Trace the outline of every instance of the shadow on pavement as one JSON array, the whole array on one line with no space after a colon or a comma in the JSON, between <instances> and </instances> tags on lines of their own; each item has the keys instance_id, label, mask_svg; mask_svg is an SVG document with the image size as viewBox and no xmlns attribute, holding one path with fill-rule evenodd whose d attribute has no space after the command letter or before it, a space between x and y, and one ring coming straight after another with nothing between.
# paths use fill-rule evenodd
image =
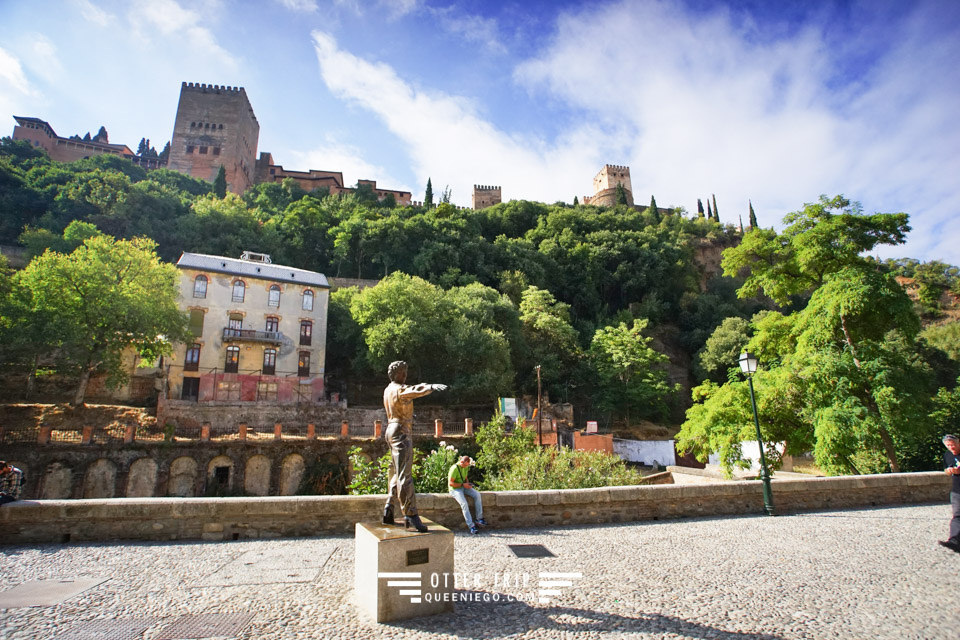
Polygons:
<instances>
[{"instance_id":1,"label":"shadow on pavement","mask_svg":"<svg viewBox=\"0 0 960 640\"><path fill-rule=\"evenodd\" d=\"M535 606L519 601L484 602L481 598L495 594L479 591L457 590L456 613L439 615L393 623L386 625L404 629L452 635L458 638L484 640L526 633L532 629L539 629L559 635L609 632L620 633L673 634L684 637L714 640L783 640L775 634L730 631L667 615L638 613L634 616L563 606ZM459 599L480 597L480 601L463 601Z\"/></svg>"}]
</instances>

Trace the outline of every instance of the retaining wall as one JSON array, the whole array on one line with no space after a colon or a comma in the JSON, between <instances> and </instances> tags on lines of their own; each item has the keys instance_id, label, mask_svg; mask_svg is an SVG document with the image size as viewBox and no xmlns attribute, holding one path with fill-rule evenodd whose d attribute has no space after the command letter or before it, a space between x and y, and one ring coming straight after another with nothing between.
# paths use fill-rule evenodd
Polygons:
<instances>
[{"instance_id":1,"label":"retaining wall","mask_svg":"<svg viewBox=\"0 0 960 640\"><path fill-rule=\"evenodd\" d=\"M129 498L116 499L27 501L0 506L0 544L125 539L148 540L220 540L352 533L357 521L376 521L380 516L385 496L295 496L263 498ZM530 527L638 521L671 518L764 513L760 481L745 481L706 485L654 485L556 491L483 492L485 515L494 527ZM941 472L914 473L772 481L775 505L779 515L797 511L948 501L950 478ZM417 497L420 514L451 528L464 528L459 505L446 494L422 494Z\"/></svg>"}]
</instances>

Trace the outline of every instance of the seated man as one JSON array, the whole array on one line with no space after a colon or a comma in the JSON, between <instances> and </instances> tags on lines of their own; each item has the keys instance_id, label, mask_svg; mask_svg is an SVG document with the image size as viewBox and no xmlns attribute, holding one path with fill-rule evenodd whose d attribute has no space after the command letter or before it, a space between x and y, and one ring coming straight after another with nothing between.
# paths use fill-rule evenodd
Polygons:
<instances>
[{"instance_id":1,"label":"seated man","mask_svg":"<svg viewBox=\"0 0 960 640\"><path fill-rule=\"evenodd\" d=\"M448 475L448 490L460 505L467 525L472 534L480 533L476 525L486 526L487 524L483 517L481 495L468 480L469 467L475 463L469 456L463 456L457 463L451 466ZM475 525L467 501L467 496L473 499L477 516Z\"/></svg>"},{"instance_id":2,"label":"seated man","mask_svg":"<svg viewBox=\"0 0 960 640\"><path fill-rule=\"evenodd\" d=\"M22 486L22 471L4 461L0 460L0 505L20 499Z\"/></svg>"}]
</instances>

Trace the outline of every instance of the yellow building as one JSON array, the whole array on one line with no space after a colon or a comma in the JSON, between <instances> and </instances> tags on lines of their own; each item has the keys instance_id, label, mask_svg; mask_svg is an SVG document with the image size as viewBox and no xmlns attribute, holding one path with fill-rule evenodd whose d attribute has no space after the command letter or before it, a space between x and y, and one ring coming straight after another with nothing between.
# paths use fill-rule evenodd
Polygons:
<instances>
[{"instance_id":1,"label":"yellow building","mask_svg":"<svg viewBox=\"0 0 960 640\"><path fill-rule=\"evenodd\" d=\"M324 400L324 371L329 285L324 274L271 263L269 255L244 251L240 259L184 252L177 264L181 281L181 308L190 315L191 330L196 337L192 343L178 346L170 369L169 394L170 398L205 402L219 401L246 402L320 402Z\"/></svg>"}]
</instances>

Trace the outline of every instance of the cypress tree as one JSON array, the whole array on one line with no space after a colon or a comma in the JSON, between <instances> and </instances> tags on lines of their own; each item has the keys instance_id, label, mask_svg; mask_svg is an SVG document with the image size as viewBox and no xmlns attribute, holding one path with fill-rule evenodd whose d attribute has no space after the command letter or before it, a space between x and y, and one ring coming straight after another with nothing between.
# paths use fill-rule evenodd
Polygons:
<instances>
[{"instance_id":1,"label":"cypress tree","mask_svg":"<svg viewBox=\"0 0 960 640\"><path fill-rule=\"evenodd\" d=\"M700 198L698 198L697 201L697 211L699 219L704 217L704 210L702 202Z\"/></svg>"},{"instance_id":2,"label":"cypress tree","mask_svg":"<svg viewBox=\"0 0 960 640\"><path fill-rule=\"evenodd\" d=\"M715 221L719 222L718 208L717 205L715 195L716 194L712 194L713 208L713 217Z\"/></svg>"},{"instance_id":3,"label":"cypress tree","mask_svg":"<svg viewBox=\"0 0 960 640\"><path fill-rule=\"evenodd\" d=\"M576 206L580 205L579 204L578 198L579 197L575 196L573 201L573 205Z\"/></svg>"},{"instance_id":4,"label":"cypress tree","mask_svg":"<svg viewBox=\"0 0 960 640\"><path fill-rule=\"evenodd\" d=\"M649 208L649 212L653 215L655 220L658 222L661 220L658 207L654 196L652 194Z\"/></svg>"},{"instance_id":5,"label":"cypress tree","mask_svg":"<svg viewBox=\"0 0 960 640\"><path fill-rule=\"evenodd\" d=\"M433 204L433 192L431 179L428 177L424 199L424 206L428 208L432 208Z\"/></svg>"},{"instance_id":6,"label":"cypress tree","mask_svg":"<svg viewBox=\"0 0 960 640\"><path fill-rule=\"evenodd\" d=\"M748 200L749 206L749 220L750 228L753 229L758 228L757 220L756 215L752 206L752 202Z\"/></svg>"},{"instance_id":7,"label":"cypress tree","mask_svg":"<svg viewBox=\"0 0 960 640\"><path fill-rule=\"evenodd\" d=\"M710 200L708 200L707 207L707 216L706 214L707 219L713 219L713 212L711 206Z\"/></svg>"},{"instance_id":8,"label":"cypress tree","mask_svg":"<svg viewBox=\"0 0 960 640\"><path fill-rule=\"evenodd\" d=\"M626 195L626 191L622 184L623 183L618 182L616 188L616 198L615 200L616 204L620 204L627 205L628 201Z\"/></svg>"},{"instance_id":9,"label":"cypress tree","mask_svg":"<svg viewBox=\"0 0 960 640\"><path fill-rule=\"evenodd\" d=\"M143 156L146 152L149 147L147 142L145 138L141 138L137 150L137 156Z\"/></svg>"},{"instance_id":10,"label":"cypress tree","mask_svg":"<svg viewBox=\"0 0 960 640\"><path fill-rule=\"evenodd\" d=\"M213 189L216 196L221 199L225 198L226 194L227 185L224 166L221 164L213 184Z\"/></svg>"}]
</instances>

